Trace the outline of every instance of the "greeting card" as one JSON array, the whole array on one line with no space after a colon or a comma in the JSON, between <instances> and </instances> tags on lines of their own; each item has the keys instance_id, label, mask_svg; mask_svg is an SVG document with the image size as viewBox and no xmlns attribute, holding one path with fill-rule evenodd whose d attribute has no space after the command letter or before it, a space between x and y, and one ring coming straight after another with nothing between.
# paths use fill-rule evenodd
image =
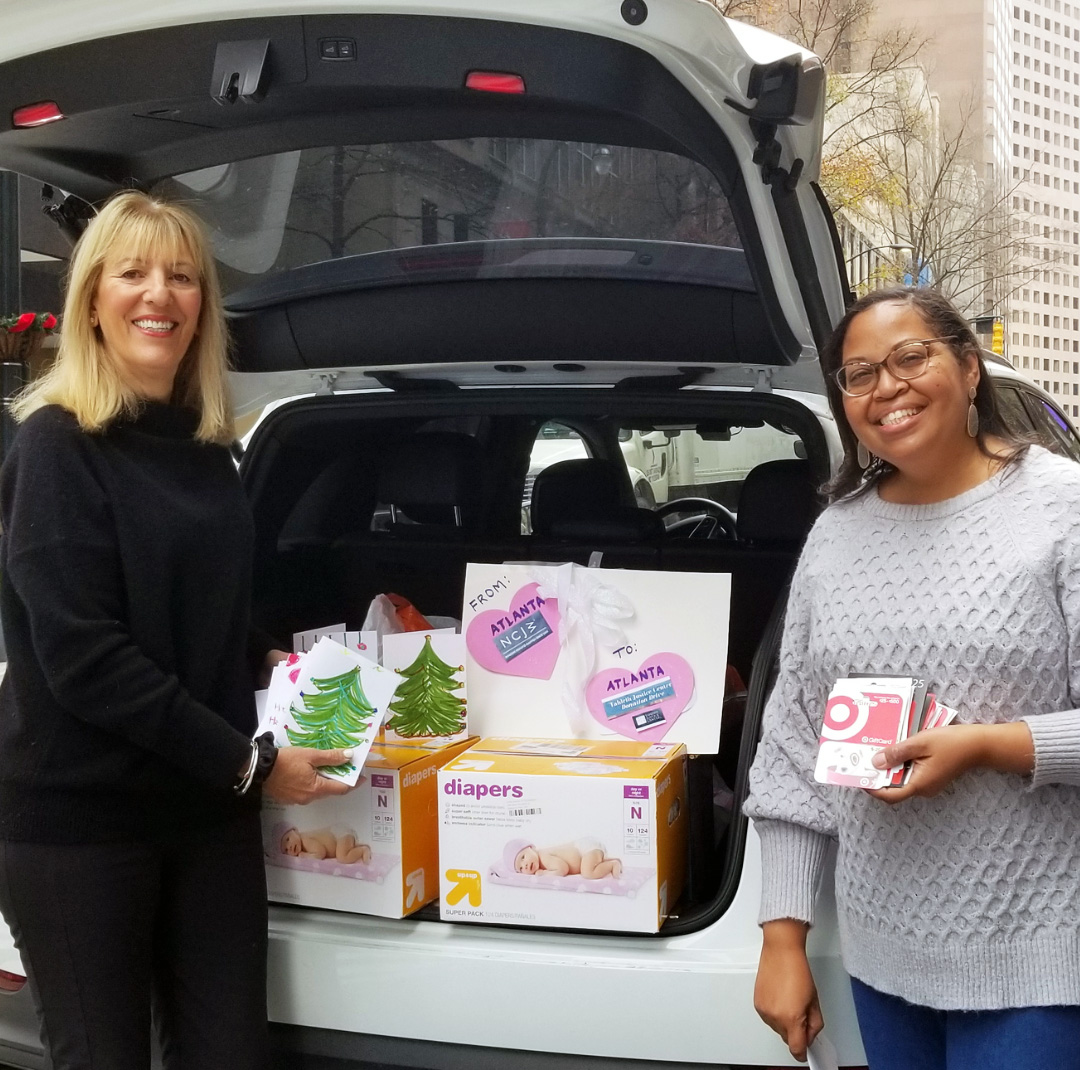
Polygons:
<instances>
[{"instance_id":1,"label":"greeting card","mask_svg":"<svg viewBox=\"0 0 1080 1070\"><path fill-rule=\"evenodd\" d=\"M353 760L338 766L320 768L320 773L354 785L386 713L392 696L402 678L360 654L324 636L307 653L294 656L276 668L272 676L263 717L265 729L271 731L278 746L302 746L320 749L352 749Z\"/></svg>"},{"instance_id":2,"label":"greeting card","mask_svg":"<svg viewBox=\"0 0 1080 1070\"><path fill-rule=\"evenodd\" d=\"M468 737L465 636L441 630L431 630L383 636L383 666L399 674L402 678L388 706L388 713L380 738L387 743L442 746Z\"/></svg>"}]
</instances>

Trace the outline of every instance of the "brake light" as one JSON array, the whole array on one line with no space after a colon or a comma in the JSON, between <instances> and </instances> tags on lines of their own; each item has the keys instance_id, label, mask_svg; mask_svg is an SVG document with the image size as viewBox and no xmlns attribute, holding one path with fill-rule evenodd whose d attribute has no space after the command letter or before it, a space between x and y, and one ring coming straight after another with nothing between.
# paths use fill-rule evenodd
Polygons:
<instances>
[{"instance_id":1,"label":"brake light","mask_svg":"<svg viewBox=\"0 0 1080 1070\"><path fill-rule=\"evenodd\" d=\"M51 101L44 101L14 109L12 116L12 125L17 128L36 127L66 118L56 103Z\"/></svg>"},{"instance_id":2,"label":"brake light","mask_svg":"<svg viewBox=\"0 0 1080 1070\"><path fill-rule=\"evenodd\" d=\"M525 94L525 80L519 75L507 73L476 71L470 71L466 77L466 88L487 92L515 94Z\"/></svg>"},{"instance_id":3,"label":"brake light","mask_svg":"<svg viewBox=\"0 0 1080 1070\"><path fill-rule=\"evenodd\" d=\"M26 983L26 977L22 975L17 974L4 970L0 970L0 993L14 994L20 991Z\"/></svg>"}]
</instances>

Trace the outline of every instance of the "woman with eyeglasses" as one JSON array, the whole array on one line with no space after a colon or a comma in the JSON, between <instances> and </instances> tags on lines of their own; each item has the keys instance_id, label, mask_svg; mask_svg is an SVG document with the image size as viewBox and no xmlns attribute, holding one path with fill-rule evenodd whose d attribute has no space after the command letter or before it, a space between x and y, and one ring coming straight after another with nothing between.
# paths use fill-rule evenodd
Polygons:
<instances>
[{"instance_id":1,"label":"woman with eyeglasses","mask_svg":"<svg viewBox=\"0 0 1080 1070\"><path fill-rule=\"evenodd\" d=\"M822 354L831 404L846 451L839 471L826 490L831 500L808 539L792 582L777 682L768 703L746 806L761 839L763 944L755 993L757 1010L800 1061L824 1023L805 948L827 845L837 840L836 895L841 945L871 1070L1075 1070L1080 1067L1080 567L1080 467L1018 437L1001 421L972 330L947 299L928 289L874 291L852 306ZM859 673L922 677L959 715L955 724L919 733L874 758L878 768L914 763L906 786L873 791L819 785L813 774L825 701L835 679Z\"/></svg>"}]
</instances>

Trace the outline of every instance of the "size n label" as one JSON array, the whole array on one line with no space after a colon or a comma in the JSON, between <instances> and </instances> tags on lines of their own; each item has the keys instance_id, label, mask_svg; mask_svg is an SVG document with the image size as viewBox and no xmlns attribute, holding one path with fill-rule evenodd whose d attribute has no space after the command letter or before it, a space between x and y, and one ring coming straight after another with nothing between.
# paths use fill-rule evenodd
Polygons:
<instances>
[{"instance_id":1,"label":"size n label","mask_svg":"<svg viewBox=\"0 0 1080 1070\"><path fill-rule=\"evenodd\" d=\"M650 789L647 785L623 785L623 854L652 854L652 839Z\"/></svg>"},{"instance_id":2,"label":"size n label","mask_svg":"<svg viewBox=\"0 0 1080 1070\"><path fill-rule=\"evenodd\" d=\"M372 825L372 840L378 842L396 842L397 837L396 826L396 793L394 789L394 777L384 774L372 774L371 781Z\"/></svg>"}]
</instances>

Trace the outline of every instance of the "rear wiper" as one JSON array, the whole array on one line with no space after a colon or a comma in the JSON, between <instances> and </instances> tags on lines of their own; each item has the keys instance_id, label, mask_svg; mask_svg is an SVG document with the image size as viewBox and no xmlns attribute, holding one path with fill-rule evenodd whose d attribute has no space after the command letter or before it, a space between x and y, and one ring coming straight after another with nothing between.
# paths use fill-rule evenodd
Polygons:
<instances>
[{"instance_id":1,"label":"rear wiper","mask_svg":"<svg viewBox=\"0 0 1080 1070\"><path fill-rule=\"evenodd\" d=\"M458 384L448 379L434 378L411 378L397 371L388 370L386 371L368 371L364 373L385 388L401 393L444 393L455 392L460 389Z\"/></svg>"},{"instance_id":2,"label":"rear wiper","mask_svg":"<svg viewBox=\"0 0 1080 1070\"><path fill-rule=\"evenodd\" d=\"M622 392L657 392L676 391L699 382L707 374L713 371L713 367L679 367L677 373L666 375L651 375L629 376L617 381L614 385L614 390Z\"/></svg>"}]
</instances>

